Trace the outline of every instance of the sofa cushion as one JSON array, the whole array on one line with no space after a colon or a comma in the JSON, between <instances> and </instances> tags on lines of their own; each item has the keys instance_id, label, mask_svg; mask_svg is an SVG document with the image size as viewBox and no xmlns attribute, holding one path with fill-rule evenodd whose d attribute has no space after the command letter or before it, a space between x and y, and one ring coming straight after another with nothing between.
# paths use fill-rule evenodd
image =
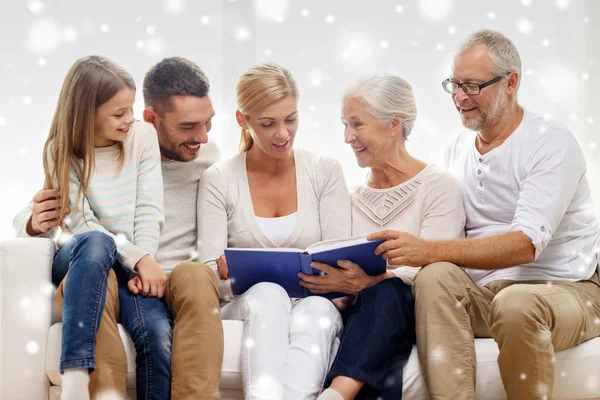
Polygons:
<instances>
[{"instance_id":1,"label":"sofa cushion","mask_svg":"<svg viewBox=\"0 0 600 400\"><path fill-rule=\"evenodd\" d=\"M600 338L595 338L570 349L557 352L555 356L556 362L554 392L553 399L557 400L576 399L600 399ZM476 390L476 398L482 400L502 400L506 399L497 362L499 351L498 347L493 339L475 339L475 345L477 361ZM411 400L415 399L424 400L429 398L420 369L417 350L414 346L411 355L407 364L404 369L403 384L403 399ZM459 375L457 370L457 380Z\"/></svg>"},{"instance_id":2,"label":"sofa cushion","mask_svg":"<svg viewBox=\"0 0 600 400\"><path fill-rule=\"evenodd\" d=\"M220 394L220 400L243 400L243 394L241 390L229 389L221 389ZM60 400L61 394L61 387L57 386L50 386L48 400ZM135 389L127 389L126 396L125 400L136 400L137 398ZM102 400L115 400L103 396Z\"/></svg>"},{"instance_id":3,"label":"sofa cushion","mask_svg":"<svg viewBox=\"0 0 600 400\"><path fill-rule=\"evenodd\" d=\"M234 389L238 390L242 389L242 382L240 370L241 364L241 350L243 326L243 321L228 321L223 321L225 350L222 365L221 386L222 389ZM62 323L56 323L49 329L46 357L46 372L51 384L51 385L60 386L62 382L62 376L59 369L62 335ZM135 388L135 348L129 336L121 324L118 324L119 331L125 347L128 365L127 370L127 388Z\"/></svg>"},{"instance_id":4,"label":"sofa cushion","mask_svg":"<svg viewBox=\"0 0 600 400\"><path fill-rule=\"evenodd\" d=\"M556 375L553 399L585 399L600 398L600 338L596 338L569 349L556 353ZM498 348L493 339L475 339L477 359L477 399L488 400L506 400L497 364ZM241 390L242 386L241 371L241 350L243 325L241 321L223 320L225 349L222 367L222 376L221 389ZM422 400L429 399L420 369L417 351L415 346L408 362L404 369L404 397L408 400ZM61 324L57 323L49 330L46 358L46 371L51 384L57 386L61 384L62 377L59 371L59 365L61 346ZM121 325L118 326L127 352L128 366L127 388L135 388L135 351L131 340Z\"/></svg>"}]
</instances>

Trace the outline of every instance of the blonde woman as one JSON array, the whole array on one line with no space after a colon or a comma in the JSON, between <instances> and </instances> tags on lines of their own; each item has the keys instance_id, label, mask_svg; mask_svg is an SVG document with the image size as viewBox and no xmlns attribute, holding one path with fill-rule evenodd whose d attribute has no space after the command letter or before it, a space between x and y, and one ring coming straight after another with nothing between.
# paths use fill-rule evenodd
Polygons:
<instances>
[{"instance_id":1,"label":"blonde woman","mask_svg":"<svg viewBox=\"0 0 600 400\"><path fill-rule=\"evenodd\" d=\"M29 235L38 235L60 226L74 236L55 254L52 270L53 279L63 297L62 317L63 323L60 369L63 374L62 399L89 399L89 375L96 367L96 337L106 298L107 283L113 267L118 269L125 290L150 296L144 299L144 307L121 305L120 319L130 330L138 351L138 369L148 381L141 385L138 377L138 398L168 398L170 391L170 354L161 354L166 342L170 350L170 318L162 300L166 276L153 257L157 250L159 233L163 224L163 204L159 149L156 132L150 124L135 121L132 109L135 97L135 84L129 73L111 61L99 56L89 56L76 61L65 78L44 150L45 194L55 197L51 209L41 215L41 219L30 219L26 228ZM111 346L119 346L115 359L123 361L124 352L118 332L114 328ZM138 323L136 333L131 322L141 313L151 313L152 321ZM145 340L143 354L136 338L141 337ZM125 389L116 384L118 392Z\"/></svg>"},{"instance_id":2,"label":"blonde woman","mask_svg":"<svg viewBox=\"0 0 600 400\"><path fill-rule=\"evenodd\" d=\"M314 399L319 393L329 365L332 345L342 326L341 316L334 305L326 298L313 296L293 302L282 287L272 283L259 283L237 298L231 296L224 250L228 247L290 247L303 248L317 241L349 236L351 231L350 200L340 165L336 161L293 146L298 127L298 92L295 81L288 70L272 63L253 66L241 76L237 85L237 121L242 129L241 153L206 170L200 182L198 214L199 222L199 260L211 266L219 277L221 299L228 303L222 308L222 319L244 320L244 340L242 356L242 373L246 399Z\"/></svg>"}]
</instances>

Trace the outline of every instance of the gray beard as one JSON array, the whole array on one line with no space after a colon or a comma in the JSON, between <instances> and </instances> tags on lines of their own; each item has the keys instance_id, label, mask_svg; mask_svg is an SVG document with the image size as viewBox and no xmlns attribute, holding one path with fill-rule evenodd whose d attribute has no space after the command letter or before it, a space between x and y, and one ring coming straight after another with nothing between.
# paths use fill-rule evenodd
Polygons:
<instances>
[{"instance_id":1,"label":"gray beard","mask_svg":"<svg viewBox=\"0 0 600 400\"><path fill-rule=\"evenodd\" d=\"M499 120L502 115L507 109L508 102L504 96L498 96L492 107L488 113L483 113L476 119L467 121L463 118L462 120L463 126L470 130L478 132L483 130L484 128L494 124Z\"/></svg>"}]
</instances>

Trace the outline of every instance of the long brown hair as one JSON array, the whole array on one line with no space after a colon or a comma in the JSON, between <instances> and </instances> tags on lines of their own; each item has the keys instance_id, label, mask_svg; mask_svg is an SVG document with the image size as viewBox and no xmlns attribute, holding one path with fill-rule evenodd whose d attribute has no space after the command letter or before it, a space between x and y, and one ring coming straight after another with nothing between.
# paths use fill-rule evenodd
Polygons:
<instances>
[{"instance_id":1,"label":"long brown hair","mask_svg":"<svg viewBox=\"0 0 600 400\"><path fill-rule=\"evenodd\" d=\"M237 106L241 114L245 115L260 111L267 107L288 96L292 96L296 101L299 95L296 83L290 72L286 69L278 65L271 62L261 64L256 65L247 70L239 79L236 90L237 94ZM253 146L253 140L248 130L242 129L239 149L242 153L247 151Z\"/></svg>"},{"instance_id":2,"label":"long brown hair","mask_svg":"<svg viewBox=\"0 0 600 400\"><path fill-rule=\"evenodd\" d=\"M136 89L132 76L120 66L101 56L88 56L77 60L68 72L62 86L48 136L45 144L43 161L45 178L44 189L57 188L61 195L60 225L70 202L69 189L69 170L81 161L81 173L78 200L80 197L83 212L83 198L87 196L88 185L95 163L94 141L96 112L98 108L109 100L119 91L124 88ZM122 166L124 159L123 142L117 142L120 155L119 160Z\"/></svg>"}]
</instances>

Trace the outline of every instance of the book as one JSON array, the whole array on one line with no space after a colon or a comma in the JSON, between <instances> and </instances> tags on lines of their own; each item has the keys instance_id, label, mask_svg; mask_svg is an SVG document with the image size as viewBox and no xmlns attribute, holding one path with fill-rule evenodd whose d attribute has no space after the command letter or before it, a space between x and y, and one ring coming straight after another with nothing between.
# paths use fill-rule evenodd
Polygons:
<instances>
[{"instance_id":1,"label":"book","mask_svg":"<svg viewBox=\"0 0 600 400\"><path fill-rule=\"evenodd\" d=\"M299 283L300 279L297 274L302 272L308 275L319 275L323 274L320 270L314 269L309 265L313 262L319 262L338 268L337 260L348 260L357 264L369 275L374 276L386 272L386 260L374 253L375 249L386 240L367 241L366 236L359 236L345 239L337 239L319 242L304 249L284 248L227 248L225 252L233 294L240 295L254 285L261 282L270 282L278 284L283 287L291 298L302 298L314 295L309 289L302 287ZM345 296L345 293L331 293L323 295L329 299Z\"/></svg>"}]
</instances>

